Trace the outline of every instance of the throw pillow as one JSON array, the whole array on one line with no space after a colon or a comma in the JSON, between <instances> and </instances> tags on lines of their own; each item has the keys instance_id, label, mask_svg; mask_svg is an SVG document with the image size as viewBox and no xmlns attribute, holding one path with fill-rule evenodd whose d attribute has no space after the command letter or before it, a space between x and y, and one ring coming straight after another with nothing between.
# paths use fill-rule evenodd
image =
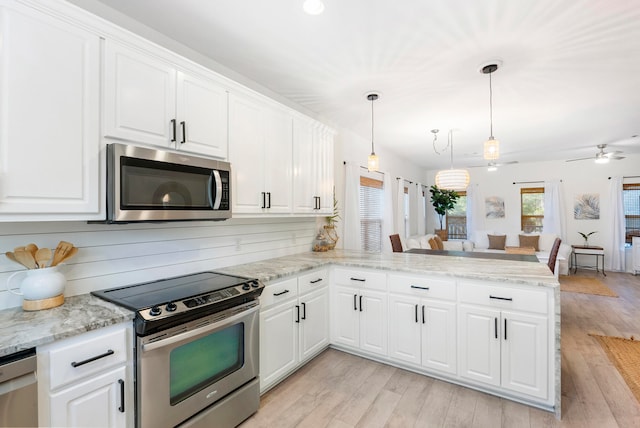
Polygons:
<instances>
[{"instance_id":1,"label":"throw pillow","mask_svg":"<svg viewBox=\"0 0 640 428\"><path fill-rule=\"evenodd\" d=\"M489 244L488 249L505 250L506 235L486 235L488 236Z\"/></svg>"},{"instance_id":2,"label":"throw pillow","mask_svg":"<svg viewBox=\"0 0 640 428\"><path fill-rule=\"evenodd\" d=\"M534 251L539 251L539 241L540 235L519 235L519 239L520 247L532 247L536 250Z\"/></svg>"},{"instance_id":3,"label":"throw pillow","mask_svg":"<svg viewBox=\"0 0 640 428\"><path fill-rule=\"evenodd\" d=\"M438 248L436 240L434 238L430 238L428 242L432 250L438 250Z\"/></svg>"},{"instance_id":4,"label":"throw pillow","mask_svg":"<svg viewBox=\"0 0 640 428\"><path fill-rule=\"evenodd\" d=\"M443 250L444 248L443 241L441 239L437 234L434 238L436 242L438 248L436 249Z\"/></svg>"}]
</instances>

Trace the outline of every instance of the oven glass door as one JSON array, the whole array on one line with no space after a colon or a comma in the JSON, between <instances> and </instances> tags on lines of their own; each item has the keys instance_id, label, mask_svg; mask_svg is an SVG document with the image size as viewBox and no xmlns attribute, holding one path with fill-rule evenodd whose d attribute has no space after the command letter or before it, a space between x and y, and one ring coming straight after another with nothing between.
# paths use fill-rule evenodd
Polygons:
<instances>
[{"instance_id":1,"label":"oven glass door","mask_svg":"<svg viewBox=\"0 0 640 428\"><path fill-rule=\"evenodd\" d=\"M137 338L136 394L138 426L175 426L196 414L257 377L259 373L259 303L252 301L216 314L206 316L154 334Z\"/></svg>"},{"instance_id":2,"label":"oven glass door","mask_svg":"<svg viewBox=\"0 0 640 428\"><path fill-rule=\"evenodd\" d=\"M234 324L216 332L184 344L172 350L169 357L170 373L170 402L172 406L185 399L242 367L244 363L244 335L245 327L244 323Z\"/></svg>"}]
</instances>

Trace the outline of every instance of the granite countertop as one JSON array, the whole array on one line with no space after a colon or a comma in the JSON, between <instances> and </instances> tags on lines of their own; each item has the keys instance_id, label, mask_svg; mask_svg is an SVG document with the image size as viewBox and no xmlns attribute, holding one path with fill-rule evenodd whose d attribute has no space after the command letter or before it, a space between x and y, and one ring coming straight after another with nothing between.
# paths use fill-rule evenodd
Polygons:
<instances>
[{"instance_id":1,"label":"granite countertop","mask_svg":"<svg viewBox=\"0 0 640 428\"><path fill-rule=\"evenodd\" d=\"M257 278L264 282L280 279L332 264L351 267L398 271L420 274L430 274L470 279L477 279L536 286L559 288L559 283L545 264L525 261L508 261L448 256L399 253L385 254L343 250L333 250L326 252L308 252L219 269L217 271L234 275ZM26 312L20 307L0 310L0 357L22 350L38 346L110 325L133 320L135 313L89 294L66 297L63 306L40 311Z\"/></svg>"},{"instance_id":2,"label":"granite countertop","mask_svg":"<svg viewBox=\"0 0 640 428\"><path fill-rule=\"evenodd\" d=\"M6 309L0 311L0 357L22 350L31 348L100 328L119 323L133 320L134 316L133 312L88 294L66 297L63 305L51 309L36 311L25 311L20 307Z\"/></svg>"},{"instance_id":3,"label":"granite countertop","mask_svg":"<svg viewBox=\"0 0 640 428\"><path fill-rule=\"evenodd\" d=\"M352 267L399 271L420 274L430 274L460 278L486 280L555 288L559 287L558 281L545 264L538 262L488 259L451 256L399 253L370 253L361 251L334 250L326 252L312 252L304 253L224 268L217 271L239 276L254 277L266 282L282 278L331 264Z\"/></svg>"}]
</instances>

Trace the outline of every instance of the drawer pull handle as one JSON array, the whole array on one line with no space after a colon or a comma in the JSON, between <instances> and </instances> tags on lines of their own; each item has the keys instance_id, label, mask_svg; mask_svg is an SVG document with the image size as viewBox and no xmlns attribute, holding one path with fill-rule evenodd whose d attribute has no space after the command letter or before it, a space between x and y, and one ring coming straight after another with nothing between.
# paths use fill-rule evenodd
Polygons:
<instances>
[{"instance_id":1,"label":"drawer pull handle","mask_svg":"<svg viewBox=\"0 0 640 428\"><path fill-rule=\"evenodd\" d=\"M283 291L278 293L274 293L273 295L276 296L280 296L285 294L289 292L288 288Z\"/></svg>"},{"instance_id":2,"label":"drawer pull handle","mask_svg":"<svg viewBox=\"0 0 640 428\"><path fill-rule=\"evenodd\" d=\"M71 366L75 368L92 362L97 360L114 354L115 353L113 350L109 349L108 351L104 353L85 360L78 362L71 362Z\"/></svg>"},{"instance_id":3,"label":"drawer pull handle","mask_svg":"<svg viewBox=\"0 0 640 428\"><path fill-rule=\"evenodd\" d=\"M490 299L493 299L507 301L513 301L513 298L508 298L496 296L489 295Z\"/></svg>"},{"instance_id":4,"label":"drawer pull handle","mask_svg":"<svg viewBox=\"0 0 640 428\"><path fill-rule=\"evenodd\" d=\"M429 287L425 287L413 285L411 285L412 290L413 289L428 290L429 290Z\"/></svg>"},{"instance_id":5,"label":"drawer pull handle","mask_svg":"<svg viewBox=\"0 0 640 428\"><path fill-rule=\"evenodd\" d=\"M120 387L121 404L118 408L118 410L122 413L126 412L125 411L125 384L124 380L120 379L118 380Z\"/></svg>"},{"instance_id":6,"label":"drawer pull handle","mask_svg":"<svg viewBox=\"0 0 640 428\"><path fill-rule=\"evenodd\" d=\"M322 278L318 278L318 279L310 281L311 284L315 284L322 281L323 280Z\"/></svg>"},{"instance_id":7,"label":"drawer pull handle","mask_svg":"<svg viewBox=\"0 0 640 428\"><path fill-rule=\"evenodd\" d=\"M351 277L350 280L355 281L361 282L365 282L367 280L365 279Z\"/></svg>"}]
</instances>

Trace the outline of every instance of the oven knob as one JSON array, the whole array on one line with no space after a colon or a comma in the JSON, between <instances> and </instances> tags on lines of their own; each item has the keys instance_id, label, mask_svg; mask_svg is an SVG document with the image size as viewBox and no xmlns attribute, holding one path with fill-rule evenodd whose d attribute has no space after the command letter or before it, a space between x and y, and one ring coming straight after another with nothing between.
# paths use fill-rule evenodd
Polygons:
<instances>
[{"instance_id":1,"label":"oven knob","mask_svg":"<svg viewBox=\"0 0 640 428\"><path fill-rule=\"evenodd\" d=\"M169 312L172 312L176 310L177 309L177 305L173 302L171 302L167 304L165 309Z\"/></svg>"},{"instance_id":2,"label":"oven knob","mask_svg":"<svg viewBox=\"0 0 640 428\"><path fill-rule=\"evenodd\" d=\"M258 281L254 280L252 281L251 282L251 286L254 288L258 288L259 286L259 285Z\"/></svg>"},{"instance_id":3,"label":"oven knob","mask_svg":"<svg viewBox=\"0 0 640 428\"><path fill-rule=\"evenodd\" d=\"M248 283L244 283L242 286L242 289L246 291L250 290L251 287L250 286Z\"/></svg>"},{"instance_id":4,"label":"oven knob","mask_svg":"<svg viewBox=\"0 0 640 428\"><path fill-rule=\"evenodd\" d=\"M158 306L153 306L150 310L149 314L152 316L156 316L161 314L162 311L160 307Z\"/></svg>"}]
</instances>

